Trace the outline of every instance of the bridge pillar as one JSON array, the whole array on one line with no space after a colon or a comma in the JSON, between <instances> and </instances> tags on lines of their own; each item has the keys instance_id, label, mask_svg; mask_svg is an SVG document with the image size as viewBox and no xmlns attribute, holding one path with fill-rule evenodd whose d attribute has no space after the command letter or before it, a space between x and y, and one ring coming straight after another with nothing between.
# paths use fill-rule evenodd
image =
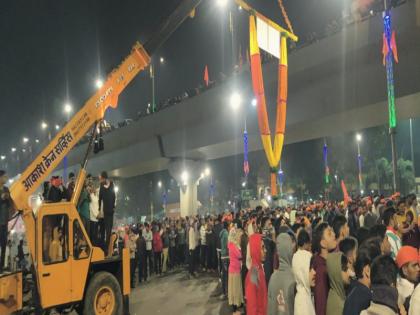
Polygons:
<instances>
[{"instance_id":1,"label":"bridge pillar","mask_svg":"<svg viewBox=\"0 0 420 315\"><path fill-rule=\"evenodd\" d=\"M198 208L197 187L197 182L195 181L187 181L189 182L184 182L179 184L180 190L180 215L183 217L196 215L197 213Z\"/></svg>"},{"instance_id":2,"label":"bridge pillar","mask_svg":"<svg viewBox=\"0 0 420 315\"><path fill-rule=\"evenodd\" d=\"M200 177L203 171L203 167L204 165L202 161L189 160L183 159L185 160L179 160L171 161L168 168L171 175L177 182L180 190L180 214L182 217L196 215L197 213L198 207L197 188Z\"/></svg>"}]
</instances>

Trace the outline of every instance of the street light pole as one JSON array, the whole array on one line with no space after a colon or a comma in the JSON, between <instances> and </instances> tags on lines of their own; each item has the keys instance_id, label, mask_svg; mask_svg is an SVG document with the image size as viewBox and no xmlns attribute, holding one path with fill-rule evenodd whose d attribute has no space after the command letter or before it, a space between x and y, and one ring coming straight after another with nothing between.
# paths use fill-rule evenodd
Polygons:
<instances>
[{"instance_id":1,"label":"street light pole","mask_svg":"<svg viewBox=\"0 0 420 315\"><path fill-rule=\"evenodd\" d=\"M362 170L362 161L360 147L360 143L362 139L362 136L359 134L356 135L357 148L358 152L357 156L358 164L358 169L359 185L359 189L361 193L363 190Z\"/></svg>"},{"instance_id":2,"label":"street light pole","mask_svg":"<svg viewBox=\"0 0 420 315\"><path fill-rule=\"evenodd\" d=\"M155 70L153 60L150 65L150 75L152 82L152 108L151 110L153 114L155 111Z\"/></svg>"},{"instance_id":3,"label":"street light pole","mask_svg":"<svg viewBox=\"0 0 420 315\"><path fill-rule=\"evenodd\" d=\"M153 199L153 183L154 182L150 181L150 209L151 221L153 221L154 212Z\"/></svg>"},{"instance_id":4,"label":"street light pole","mask_svg":"<svg viewBox=\"0 0 420 315\"><path fill-rule=\"evenodd\" d=\"M416 177L415 166L414 153L413 136L413 120L411 117L409 121L410 125L410 138L411 154L411 158L413 165L413 171L414 177Z\"/></svg>"}]
</instances>

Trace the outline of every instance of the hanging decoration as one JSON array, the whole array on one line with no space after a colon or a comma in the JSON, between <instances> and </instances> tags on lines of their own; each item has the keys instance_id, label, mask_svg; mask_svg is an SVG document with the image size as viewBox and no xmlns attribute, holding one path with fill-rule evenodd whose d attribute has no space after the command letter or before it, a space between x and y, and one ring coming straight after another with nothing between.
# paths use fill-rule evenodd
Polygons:
<instances>
[{"instance_id":1,"label":"hanging decoration","mask_svg":"<svg viewBox=\"0 0 420 315\"><path fill-rule=\"evenodd\" d=\"M204 81L207 88L209 85L209 78L208 67L206 64L204 72Z\"/></svg>"},{"instance_id":2,"label":"hanging decoration","mask_svg":"<svg viewBox=\"0 0 420 315\"><path fill-rule=\"evenodd\" d=\"M280 190L280 197L282 197L283 193L284 176L284 171L282 169L281 164L280 162L278 174L278 179Z\"/></svg>"},{"instance_id":3,"label":"hanging decoration","mask_svg":"<svg viewBox=\"0 0 420 315\"><path fill-rule=\"evenodd\" d=\"M243 137L244 145L244 160L243 167L245 178L247 178L249 174L250 171L248 159L248 135L246 127L246 123L245 125Z\"/></svg>"},{"instance_id":4,"label":"hanging decoration","mask_svg":"<svg viewBox=\"0 0 420 315\"><path fill-rule=\"evenodd\" d=\"M392 31L390 10L386 10L384 13L383 23L384 21L383 47L382 51L383 55L383 62L386 67L387 79L388 108L389 112L389 126L391 129L395 128L397 123L395 105L394 85L393 72L393 58L398 64L398 58L397 47L395 39L395 31Z\"/></svg>"},{"instance_id":5,"label":"hanging decoration","mask_svg":"<svg viewBox=\"0 0 420 315\"><path fill-rule=\"evenodd\" d=\"M281 157L284 140L286 117L286 110L288 86L288 67L287 44L287 38L297 42L297 37L293 34L282 28L272 21L257 12L242 1L239 2L241 6L252 13L249 19L250 23L250 47L251 69L252 81L254 94L257 100L257 109L258 121L262 143L269 164L271 176L271 195L277 198L277 179L278 167ZM275 134L274 139L274 146L272 143L271 133L270 129L265 96L260 52L259 47L263 49L279 59L278 72L279 79L278 84L277 109Z\"/></svg>"},{"instance_id":6,"label":"hanging decoration","mask_svg":"<svg viewBox=\"0 0 420 315\"><path fill-rule=\"evenodd\" d=\"M168 198L166 189L165 188L162 194L162 205L164 210L166 211L167 205L167 200Z\"/></svg>"},{"instance_id":7,"label":"hanging decoration","mask_svg":"<svg viewBox=\"0 0 420 315\"><path fill-rule=\"evenodd\" d=\"M326 186L327 185L330 183L330 172L328 164L328 148L326 140L325 139L323 150L323 156L325 172L324 178Z\"/></svg>"}]
</instances>

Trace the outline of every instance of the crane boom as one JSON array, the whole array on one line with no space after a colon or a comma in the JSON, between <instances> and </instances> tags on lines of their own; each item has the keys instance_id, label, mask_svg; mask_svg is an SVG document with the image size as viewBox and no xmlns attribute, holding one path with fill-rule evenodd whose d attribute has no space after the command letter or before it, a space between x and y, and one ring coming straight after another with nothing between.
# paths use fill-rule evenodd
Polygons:
<instances>
[{"instance_id":1,"label":"crane boom","mask_svg":"<svg viewBox=\"0 0 420 315\"><path fill-rule=\"evenodd\" d=\"M19 180L14 183L10 189L11 195L15 203L17 209L25 211L26 210L32 211L28 204L28 198L36 191L40 184L47 180L50 174L70 151L88 131L92 126L96 122L103 118L107 108L111 107L116 108L118 103L118 98L120 94L137 74L149 64L150 58L142 46L138 42L132 48L131 52L115 70L111 72L103 86L95 93L54 138L32 162L22 174Z\"/></svg>"}]
</instances>

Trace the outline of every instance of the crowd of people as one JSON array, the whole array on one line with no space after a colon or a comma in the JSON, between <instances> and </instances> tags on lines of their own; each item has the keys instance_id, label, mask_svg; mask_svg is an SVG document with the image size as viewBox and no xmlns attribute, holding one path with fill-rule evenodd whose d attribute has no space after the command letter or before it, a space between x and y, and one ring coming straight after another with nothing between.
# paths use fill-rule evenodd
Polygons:
<instances>
[{"instance_id":1,"label":"crowd of people","mask_svg":"<svg viewBox=\"0 0 420 315\"><path fill-rule=\"evenodd\" d=\"M344 315L359 314L420 314L419 255L420 234L419 230L417 200L414 194L404 197L396 194L387 199L382 196L360 198L347 202L320 201L293 207L264 209L260 207L204 217L197 216L175 219L165 218L160 221L129 226L119 232L117 247L131 249L131 284L134 288L137 282L148 281L152 274L160 275L170 269L185 265L191 278L197 276L197 272L211 272L220 276L221 286L221 298L227 300L234 313L281 315L288 314Z\"/></svg>"},{"instance_id":2,"label":"crowd of people","mask_svg":"<svg viewBox=\"0 0 420 315\"><path fill-rule=\"evenodd\" d=\"M131 286L135 287L139 283L149 281L152 275L161 275L173 268L186 267L190 277L196 277L198 272L208 272L220 277L221 299L227 300L234 314L266 315L305 314L327 315L420 314L420 235L419 224L420 218L416 195L412 194L403 197L397 193L390 197L378 196L358 197L347 202L329 201L315 201L297 206L248 209L244 209L235 213L227 211L218 215L196 216L181 218L168 218L122 227L112 232L115 203L115 191L105 171L99 177L99 188L92 178L88 177L78 203L78 210L84 226L93 244L104 247L109 255L118 255L124 247L129 249L131 261ZM5 185L7 179L3 171L0 176L1 200L1 213L6 218L10 209L10 195ZM72 179L65 189L58 187L61 194L60 200L71 198ZM55 202L54 196L58 194L56 185L52 184L48 189L46 201ZM2 259L4 257L2 236Z\"/></svg>"}]
</instances>

